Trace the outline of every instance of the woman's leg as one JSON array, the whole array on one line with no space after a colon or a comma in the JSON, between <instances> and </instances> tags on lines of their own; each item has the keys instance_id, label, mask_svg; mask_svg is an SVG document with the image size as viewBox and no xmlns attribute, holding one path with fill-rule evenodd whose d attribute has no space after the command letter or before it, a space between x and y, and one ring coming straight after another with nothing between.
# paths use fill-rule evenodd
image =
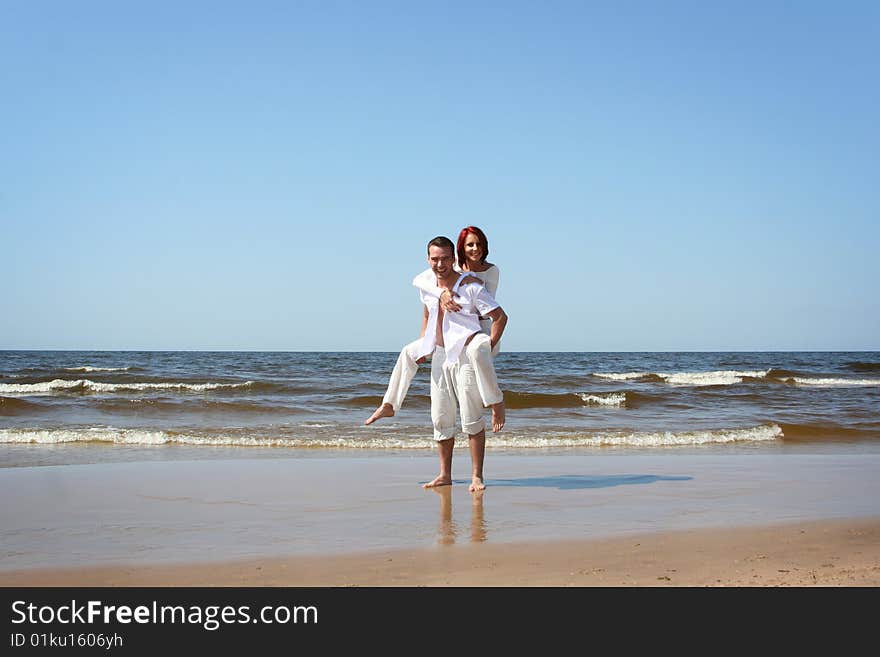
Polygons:
<instances>
[{"instance_id":1,"label":"woman's leg","mask_svg":"<svg viewBox=\"0 0 880 657\"><path fill-rule=\"evenodd\" d=\"M489 337L482 333L477 333L465 347L469 361L473 365L476 382L484 406L488 407L503 401L503 394L498 384Z\"/></svg>"},{"instance_id":2,"label":"woman's leg","mask_svg":"<svg viewBox=\"0 0 880 657\"><path fill-rule=\"evenodd\" d=\"M477 387L484 406L492 408L492 423L494 432L500 431L505 421L505 412L503 400L503 393L499 387L495 370L490 338L483 333L477 333L466 347L467 356L469 361L473 366Z\"/></svg>"},{"instance_id":3,"label":"woman's leg","mask_svg":"<svg viewBox=\"0 0 880 657\"><path fill-rule=\"evenodd\" d=\"M415 356L423 340L419 339L404 346L391 373L389 384L384 397L383 402L364 423L368 425L383 417L391 417L401 407L413 379L418 369Z\"/></svg>"}]
</instances>

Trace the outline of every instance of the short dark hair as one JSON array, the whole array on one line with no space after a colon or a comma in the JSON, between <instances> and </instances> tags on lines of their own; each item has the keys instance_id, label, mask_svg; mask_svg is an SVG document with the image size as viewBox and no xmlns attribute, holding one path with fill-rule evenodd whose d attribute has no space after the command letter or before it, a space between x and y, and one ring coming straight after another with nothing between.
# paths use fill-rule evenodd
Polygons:
<instances>
[{"instance_id":1,"label":"short dark hair","mask_svg":"<svg viewBox=\"0 0 880 657\"><path fill-rule=\"evenodd\" d=\"M454 256L455 252L455 246L452 241L448 238L444 236L438 236L429 241L427 248L428 252L432 246L443 248L447 248L451 250Z\"/></svg>"}]
</instances>

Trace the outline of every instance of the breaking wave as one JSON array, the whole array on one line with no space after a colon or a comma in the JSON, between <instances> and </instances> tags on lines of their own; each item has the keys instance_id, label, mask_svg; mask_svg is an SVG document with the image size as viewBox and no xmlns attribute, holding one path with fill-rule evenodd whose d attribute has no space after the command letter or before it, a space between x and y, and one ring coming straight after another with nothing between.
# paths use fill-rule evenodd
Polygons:
<instances>
[{"instance_id":1,"label":"breaking wave","mask_svg":"<svg viewBox=\"0 0 880 657\"><path fill-rule=\"evenodd\" d=\"M194 446L265 447L280 447L304 449L415 449L435 448L436 442L424 437L424 431L419 429L421 435L413 436L404 433L375 435L371 432L340 434L331 427L325 432L322 427L303 427L301 436L260 435L249 432L214 435L179 432L95 427L84 429L0 429L0 443L57 444L95 442L125 445L159 445L176 444ZM770 441L783 439L783 431L776 423L741 429L726 429L695 431L635 432L510 432L487 437L487 446L501 448L524 449L562 447L600 447L604 446L657 447L714 444L753 441ZM468 444L466 440L457 440L458 447Z\"/></svg>"},{"instance_id":2,"label":"breaking wave","mask_svg":"<svg viewBox=\"0 0 880 657\"><path fill-rule=\"evenodd\" d=\"M880 386L880 379L862 379L830 378L826 377L820 378L796 377L785 378L785 382L805 386L833 387L870 386Z\"/></svg>"},{"instance_id":3,"label":"breaking wave","mask_svg":"<svg viewBox=\"0 0 880 657\"><path fill-rule=\"evenodd\" d=\"M40 409L40 405L35 403L16 398L6 397L0 397L0 416L8 416L31 413Z\"/></svg>"},{"instance_id":4,"label":"breaking wave","mask_svg":"<svg viewBox=\"0 0 880 657\"><path fill-rule=\"evenodd\" d=\"M826 375L810 375L790 370L772 368L767 370L724 370L701 372L687 372L669 373L649 372L593 373L594 377L619 381L629 381L665 383L678 386L717 386L732 385L748 382L760 382L809 386L839 387L852 386L880 386L880 379L868 378L859 379L838 377Z\"/></svg>"},{"instance_id":5,"label":"breaking wave","mask_svg":"<svg viewBox=\"0 0 880 657\"><path fill-rule=\"evenodd\" d=\"M771 370L744 371L732 370L718 370L720 371L667 373L649 372L593 373L593 377L622 381L657 382L663 382L675 385L705 386L718 385L729 385L742 383L744 379L760 379L765 378Z\"/></svg>"},{"instance_id":6,"label":"breaking wave","mask_svg":"<svg viewBox=\"0 0 880 657\"><path fill-rule=\"evenodd\" d=\"M47 394L59 392L98 392L105 393L121 391L178 390L186 390L200 392L223 389L244 388L252 387L255 383L251 381L240 383L193 383L173 382L151 383L105 383L95 382L87 379L71 380L55 379L51 381L26 384L0 384L0 394L24 395Z\"/></svg>"},{"instance_id":7,"label":"breaking wave","mask_svg":"<svg viewBox=\"0 0 880 657\"><path fill-rule=\"evenodd\" d=\"M77 367L69 367L63 368L64 371L77 372L106 372L127 371L131 371L134 369L139 369L141 368L125 367L119 367L115 368L111 367L79 366Z\"/></svg>"},{"instance_id":8,"label":"breaking wave","mask_svg":"<svg viewBox=\"0 0 880 657\"><path fill-rule=\"evenodd\" d=\"M860 372L880 372L880 362L873 362L856 361L847 363L847 368L853 371Z\"/></svg>"},{"instance_id":9,"label":"breaking wave","mask_svg":"<svg viewBox=\"0 0 880 657\"><path fill-rule=\"evenodd\" d=\"M547 393L504 391L504 402L506 407L510 409L551 408L577 408L585 406L612 406L617 407L625 405L627 398L627 394L622 392L604 393Z\"/></svg>"}]
</instances>

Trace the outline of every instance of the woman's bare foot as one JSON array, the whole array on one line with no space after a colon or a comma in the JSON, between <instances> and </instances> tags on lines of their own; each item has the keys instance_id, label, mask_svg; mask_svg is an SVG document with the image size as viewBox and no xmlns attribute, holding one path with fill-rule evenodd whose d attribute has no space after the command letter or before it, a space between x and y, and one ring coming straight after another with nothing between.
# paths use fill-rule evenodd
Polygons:
<instances>
[{"instance_id":1,"label":"woman's bare foot","mask_svg":"<svg viewBox=\"0 0 880 657\"><path fill-rule=\"evenodd\" d=\"M505 424L505 407L503 401L496 404L492 405L492 422L493 432L500 432Z\"/></svg>"},{"instance_id":2,"label":"woman's bare foot","mask_svg":"<svg viewBox=\"0 0 880 657\"><path fill-rule=\"evenodd\" d=\"M423 484L423 488L433 488L435 487L451 485L452 483L451 477L446 475L440 474L433 480L427 483Z\"/></svg>"},{"instance_id":3,"label":"woman's bare foot","mask_svg":"<svg viewBox=\"0 0 880 657\"><path fill-rule=\"evenodd\" d=\"M486 487L484 483L482 478L477 476L473 476L472 481L469 487L469 491L472 492L483 491Z\"/></svg>"},{"instance_id":4,"label":"woman's bare foot","mask_svg":"<svg viewBox=\"0 0 880 657\"><path fill-rule=\"evenodd\" d=\"M374 412L363 424L367 425L371 424L381 418L386 417L391 417L395 415L395 413L392 405L388 403L383 403Z\"/></svg>"}]
</instances>

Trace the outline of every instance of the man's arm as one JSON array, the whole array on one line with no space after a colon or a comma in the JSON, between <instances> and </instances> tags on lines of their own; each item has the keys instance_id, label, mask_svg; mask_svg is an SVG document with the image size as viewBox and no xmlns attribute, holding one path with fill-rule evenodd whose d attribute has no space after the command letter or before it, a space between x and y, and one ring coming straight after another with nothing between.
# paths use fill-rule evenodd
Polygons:
<instances>
[{"instance_id":1,"label":"man's arm","mask_svg":"<svg viewBox=\"0 0 880 657\"><path fill-rule=\"evenodd\" d=\"M423 304L423 316L421 329L420 333L420 337L424 338L426 331L429 316L429 312L427 306ZM428 359L424 356L414 361L419 364L423 363Z\"/></svg>"},{"instance_id":2,"label":"man's arm","mask_svg":"<svg viewBox=\"0 0 880 657\"><path fill-rule=\"evenodd\" d=\"M490 334L490 342L493 349L500 340L505 329L508 317L500 306L489 312L487 316L493 320L492 322Z\"/></svg>"}]
</instances>

